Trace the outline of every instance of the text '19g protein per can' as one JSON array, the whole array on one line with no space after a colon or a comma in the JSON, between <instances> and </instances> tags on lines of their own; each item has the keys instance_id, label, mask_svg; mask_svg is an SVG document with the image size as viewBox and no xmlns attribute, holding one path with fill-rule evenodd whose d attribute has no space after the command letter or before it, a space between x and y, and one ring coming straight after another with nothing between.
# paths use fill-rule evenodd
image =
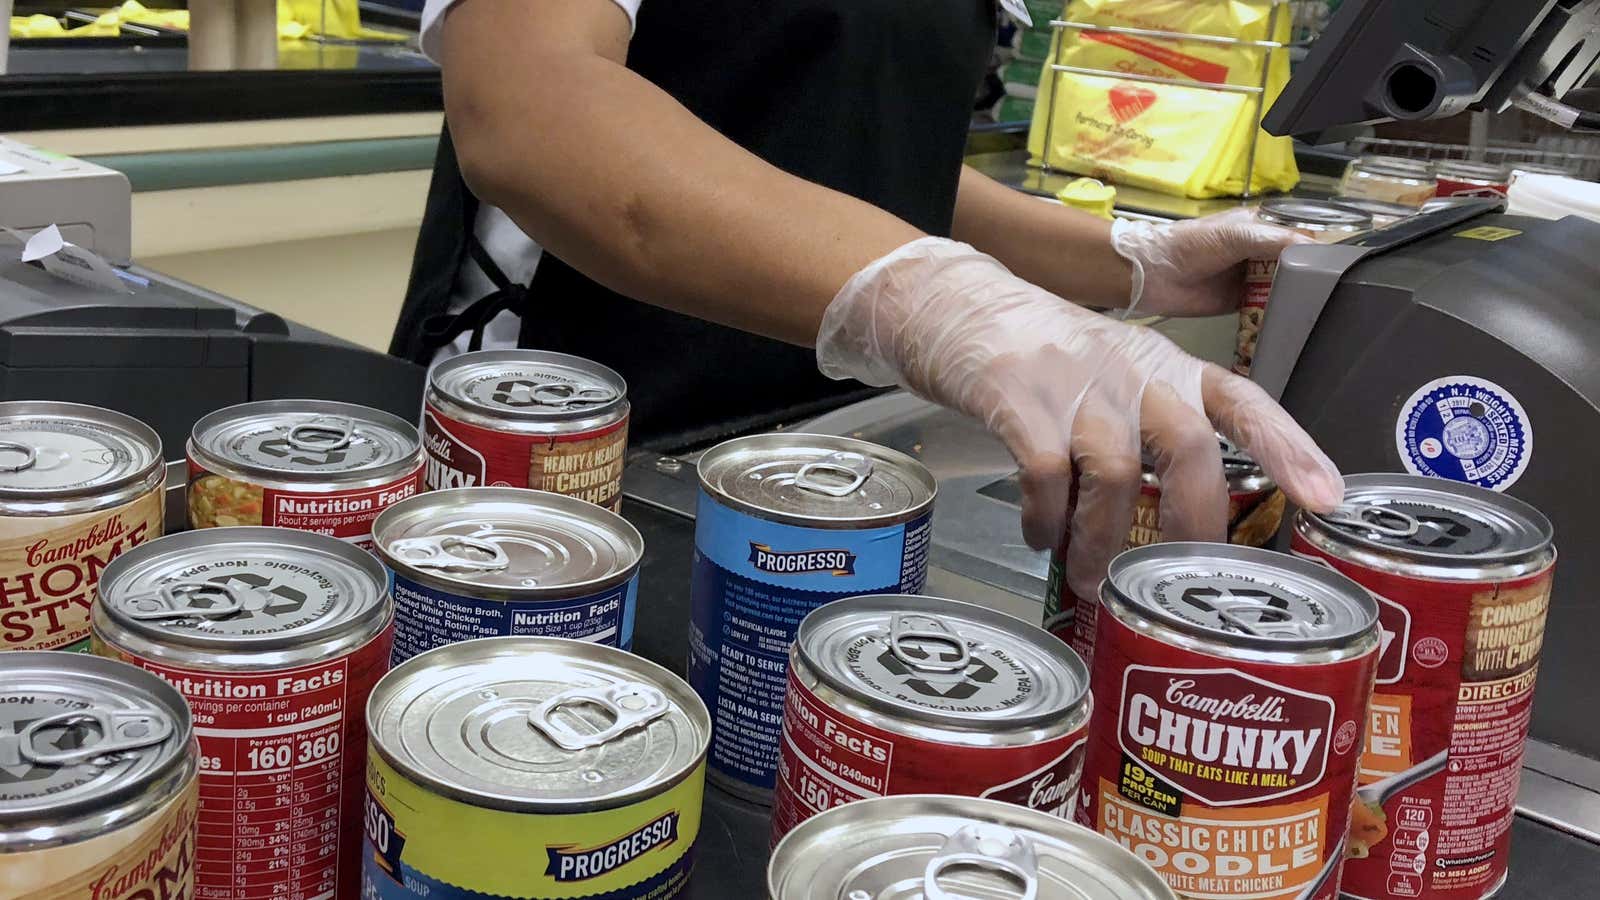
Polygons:
<instances>
[{"instance_id":1,"label":"text '19g protein per can'","mask_svg":"<svg viewBox=\"0 0 1600 900\"><path fill-rule=\"evenodd\" d=\"M708 772L713 781L746 799L767 802L774 783L790 646L805 615L830 600L862 594L919 592L925 580L936 482L928 470L909 456L863 441L819 435L769 434L730 440L711 449L700 460L690 627L689 678L711 712L714 724Z\"/></svg>"},{"instance_id":2,"label":"text '19g protein per can'","mask_svg":"<svg viewBox=\"0 0 1600 900\"><path fill-rule=\"evenodd\" d=\"M361 786L365 760L365 728L361 713L367 696L388 665L392 610L381 563L367 552L336 538L278 528L237 527L192 531L154 541L121 556L103 575L92 624L96 652L128 661L163 678L179 690L194 712L201 756L199 827L196 855L196 897L205 900L251 900L286 897L325 898L352 896L359 870Z\"/></svg>"},{"instance_id":3,"label":"text '19g protein per can'","mask_svg":"<svg viewBox=\"0 0 1600 900\"><path fill-rule=\"evenodd\" d=\"M13 900L158 900L193 897L198 763L190 711L174 689L155 676L119 662L81 654L20 651L4 656L0 684L0 896Z\"/></svg>"},{"instance_id":4,"label":"text '19g protein per can'","mask_svg":"<svg viewBox=\"0 0 1600 900\"><path fill-rule=\"evenodd\" d=\"M1130 849L1164 876L1180 896L1202 899L1245 897L1278 900L1331 900L1336 894L1363 727L1379 651L1376 602L1358 584L1323 567L1265 550L1218 544L1170 543L1129 550L1113 561L1103 589L1091 680L1095 700L1084 772L1084 822Z\"/></svg>"},{"instance_id":5,"label":"text '19g protein per can'","mask_svg":"<svg viewBox=\"0 0 1600 900\"><path fill-rule=\"evenodd\" d=\"M803 620L792 650L772 822L773 844L801 821L834 806L882 795L933 793L995 798L1070 819L1074 816L1090 709L1087 668L1072 650L1041 629L981 606L931 597L890 595L847 598L820 607Z\"/></svg>"},{"instance_id":6,"label":"text '19g protein per can'","mask_svg":"<svg viewBox=\"0 0 1600 900\"><path fill-rule=\"evenodd\" d=\"M366 712L370 736L362 896L374 900L484 900L488 898L569 898L573 900L666 900L683 894L693 868L704 793L705 756L710 725L705 707L681 679L654 664L615 648L557 638L503 637L457 643L424 653L395 668L374 690Z\"/></svg>"},{"instance_id":7,"label":"text '19g protein per can'","mask_svg":"<svg viewBox=\"0 0 1600 900\"><path fill-rule=\"evenodd\" d=\"M1477 900L1497 891L1507 878L1512 823L1550 599L1555 554L1550 521L1524 502L1476 486L1417 476L1378 474L1347 477L1345 503L1332 514L1296 516L1292 551L1353 578L1377 597L1384 647L1366 729L1343 890L1354 897Z\"/></svg>"}]
</instances>

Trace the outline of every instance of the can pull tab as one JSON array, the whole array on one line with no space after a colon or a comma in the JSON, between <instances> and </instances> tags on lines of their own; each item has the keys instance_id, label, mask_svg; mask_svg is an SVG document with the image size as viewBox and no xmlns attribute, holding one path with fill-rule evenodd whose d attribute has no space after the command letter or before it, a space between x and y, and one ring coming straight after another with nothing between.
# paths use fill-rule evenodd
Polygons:
<instances>
[{"instance_id":1,"label":"can pull tab","mask_svg":"<svg viewBox=\"0 0 1600 900\"><path fill-rule=\"evenodd\" d=\"M965 671L972 660L966 642L942 620L932 616L898 613L891 620L889 644L894 657L908 667L924 671L953 673ZM953 656L942 652L934 653L910 646L905 642L915 640L947 645L955 651Z\"/></svg>"},{"instance_id":2,"label":"can pull tab","mask_svg":"<svg viewBox=\"0 0 1600 900\"><path fill-rule=\"evenodd\" d=\"M863 454L846 451L838 451L820 459L803 465L795 475L794 484L799 488L835 497L849 496L861 488L873 472L873 462ZM842 483L830 480L825 481L817 477L822 473L831 473L837 477L841 476L846 480Z\"/></svg>"},{"instance_id":3,"label":"can pull tab","mask_svg":"<svg viewBox=\"0 0 1600 900\"><path fill-rule=\"evenodd\" d=\"M531 398L536 404L545 406L568 407L604 404L616 399L619 395L613 388L601 386L591 386L579 388L564 383L540 384L531 391Z\"/></svg>"},{"instance_id":4,"label":"can pull tab","mask_svg":"<svg viewBox=\"0 0 1600 900\"><path fill-rule=\"evenodd\" d=\"M401 539L391 542L388 549L396 557L418 568L451 569L473 571L496 571L508 568L510 564L509 556L498 543L476 536L450 534ZM476 551L484 556L470 556L460 551Z\"/></svg>"},{"instance_id":5,"label":"can pull tab","mask_svg":"<svg viewBox=\"0 0 1600 900\"><path fill-rule=\"evenodd\" d=\"M343 449L349 446L356 432L354 417L318 416L290 427L286 435L286 442L296 449L309 452L322 452Z\"/></svg>"},{"instance_id":6,"label":"can pull tab","mask_svg":"<svg viewBox=\"0 0 1600 900\"><path fill-rule=\"evenodd\" d=\"M192 619L212 620L226 618L245 609L245 599L240 589L226 582L176 581L160 585L153 593L127 595L118 601L130 619L142 621L162 621ZM197 595L219 592L225 598L208 606L194 606Z\"/></svg>"},{"instance_id":7,"label":"can pull tab","mask_svg":"<svg viewBox=\"0 0 1600 900\"><path fill-rule=\"evenodd\" d=\"M1323 517L1327 522L1363 530L1394 538L1408 538L1416 536L1422 528L1422 523L1417 518L1397 509L1371 504L1350 504L1341 506Z\"/></svg>"},{"instance_id":8,"label":"can pull tab","mask_svg":"<svg viewBox=\"0 0 1600 900\"><path fill-rule=\"evenodd\" d=\"M19 733L19 756L36 764L59 766L87 763L114 753L156 745L170 737L174 731L173 720L165 712L153 709L108 710L98 706L61 713L33 721ZM48 729L73 727L92 724L98 734L98 738L86 739L82 746L65 750L40 751L36 746L37 735Z\"/></svg>"},{"instance_id":9,"label":"can pull tab","mask_svg":"<svg viewBox=\"0 0 1600 900\"><path fill-rule=\"evenodd\" d=\"M576 687L561 692L547 699L529 713L529 724L560 747L569 751L578 751L603 745L629 731L644 725L664 714L670 707L669 701L661 691L651 685L632 682L624 682L602 687ZM610 725L594 733L582 733L553 717L559 709L585 705L598 707L613 719Z\"/></svg>"},{"instance_id":10,"label":"can pull tab","mask_svg":"<svg viewBox=\"0 0 1600 900\"><path fill-rule=\"evenodd\" d=\"M30 469L37 463L38 451L36 447L12 441L0 441L0 452L21 454L21 461L14 461L8 460L0 463L0 472L15 473Z\"/></svg>"},{"instance_id":11,"label":"can pull tab","mask_svg":"<svg viewBox=\"0 0 1600 900\"><path fill-rule=\"evenodd\" d=\"M1020 900L1036 900L1038 893L1038 867L1036 854L1031 843L1019 833L999 825L973 823L966 825L954 832L927 865L923 879L923 893L925 900L957 900L954 896L938 886L938 880L945 871L957 865L1009 875L1021 885Z\"/></svg>"}]
</instances>

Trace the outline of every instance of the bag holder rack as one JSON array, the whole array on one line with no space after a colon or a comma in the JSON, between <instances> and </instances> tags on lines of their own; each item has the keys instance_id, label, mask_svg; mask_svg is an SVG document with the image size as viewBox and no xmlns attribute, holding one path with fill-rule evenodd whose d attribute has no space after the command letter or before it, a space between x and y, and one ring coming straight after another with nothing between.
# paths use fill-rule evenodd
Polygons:
<instances>
[{"instance_id":1,"label":"bag holder rack","mask_svg":"<svg viewBox=\"0 0 1600 900\"><path fill-rule=\"evenodd\" d=\"M1066 171L1051 164L1049 158L1055 133L1056 105L1054 98L1058 95L1061 75L1074 74L1108 78L1122 81L1168 85L1248 95L1253 99L1255 128L1248 143L1243 191L1239 196L1245 199L1254 198L1253 182L1260 128L1273 54L1287 50L1289 43L1267 40L1251 40L1186 32L1088 24L1055 19L1049 24L1058 34L1053 59L1048 66L1052 83L1051 101L1047 110L1043 159L1029 161L1029 165L1048 174L1060 174ZM1162 41L1256 48L1264 50L1258 81L1253 84L1216 83L1160 76L1131 74L1114 70L1072 66L1063 64L1066 31L1093 33ZM1292 0L1272 0L1266 34L1276 34L1280 13Z\"/></svg>"}]
</instances>

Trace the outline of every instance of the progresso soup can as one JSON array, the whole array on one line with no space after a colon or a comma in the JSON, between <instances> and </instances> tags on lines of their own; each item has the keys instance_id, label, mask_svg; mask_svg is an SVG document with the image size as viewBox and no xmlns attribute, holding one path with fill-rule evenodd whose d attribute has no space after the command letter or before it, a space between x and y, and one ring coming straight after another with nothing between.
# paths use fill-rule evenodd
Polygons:
<instances>
[{"instance_id":1,"label":"progresso soup can","mask_svg":"<svg viewBox=\"0 0 1600 900\"><path fill-rule=\"evenodd\" d=\"M125 664L88 655L19 651L3 658L0 683L0 895L12 900L154 900L193 897L199 766L191 714L178 692L158 677Z\"/></svg>"},{"instance_id":2,"label":"progresso soup can","mask_svg":"<svg viewBox=\"0 0 1600 900\"><path fill-rule=\"evenodd\" d=\"M746 799L769 803L774 784L790 648L801 622L813 610L828 601L866 593L918 593L925 582L936 484L931 472L911 457L871 443L840 437L798 434L766 434L730 440L707 451L700 459L688 668L689 680L712 713L714 725L708 769L711 781Z\"/></svg>"},{"instance_id":3,"label":"progresso soup can","mask_svg":"<svg viewBox=\"0 0 1600 900\"><path fill-rule=\"evenodd\" d=\"M1500 493L1457 482L1406 475L1378 474L1347 477L1345 505L1325 516L1300 512L1293 525L1292 552L1347 575L1369 589L1377 599L1384 646L1365 736L1344 880L1345 891L1366 898L1415 897L1427 900L1478 900L1499 890L1507 877L1511 832L1556 557L1551 522L1529 505Z\"/></svg>"},{"instance_id":4,"label":"progresso soup can","mask_svg":"<svg viewBox=\"0 0 1600 900\"><path fill-rule=\"evenodd\" d=\"M200 829L195 856L197 898L352 896L358 879L362 774L365 766L365 730L361 712L366 697L388 666L392 610L382 566L370 553L332 537L278 528L238 527L192 531L153 541L123 555L105 571L94 613L95 651L130 662L172 683L193 709L200 741Z\"/></svg>"},{"instance_id":5,"label":"progresso soup can","mask_svg":"<svg viewBox=\"0 0 1600 900\"><path fill-rule=\"evenodd\" d=\"M424 400L422 432L427 455L426 487L431 490L481 486L507 486L550 491L575 497L616 512L619 508L630 410L625 380L613 369L580 357L539 350L470 351L434 366Z\"/></svg>"},{"instance_id":6,"label":"progresso soup can","mask_svg":"<svg viewBox=\"0 0 1600 900\"><path fill-rule=\"evenodd\" d=\"M589 641L631 649L644 541L636 528L621 516L581 500L547 492L513 488L464 488L429 492L391 507L377 520L374 530L378 554L392 572L396 619L393 661L396 665L424 651L450 643L488 636L533 635Z\"/></svg>"},{"instance_id":7,"label":"progresso soup can","mask_svg":"<svg viewBox=\"0 0 1600 900\"><path fill-rule=\"evenodd\" d=\"M110 410L77 404L40 401L0 402L0 650L58 649L87 650L91 605L100 575L109 562L128 549L160 536L163 530L165 472L160 437L144 423Z\"/></svg>"},{"instance_id":8,"label":"progresso soup can","mask_svg":"<svg viewBox=\"0 0 1600 900\"><path fill-rule=\"evenodd\" d=\"M711 723L705 707L682 680L659 666L615 648L557 638L499 637L452 644L414 657L388 674L368 701L369 751L361 896L377 900L515 898L662 900L683 895L693 867L704 792L705 755Z\"/></svg>"},{"instance_id":9,"label":"progresso soup can","mask_svg":"<svg viewBox=\"0 0 1600 900\"><path fill-rule=\"evenodd\" d=\"M1376 601L1356 583L1324 567L1265 550L1220 544L1170 543L1129 550L1115 560L1104 583L1091 680L1095 700L1083 778L1086 803L1079 811L1083 822L1130 849L1163 876L1178 895L1196 900L1242 897L1280 900L1331 900L1336 896L1363 729L1380 649Z\"/></svg>"},{"instance_id":10,"label":"progresso soup can","mask_svg":"<svg viewBox=\"0 0 1600 900\"><path fill-rule=\"evenodd\" d=\"M190 528L266 525L319 533L371 548L372 523L385 508L422 491L423 453L415 427L388 413L355 404L313 400L269 400L236 405L212 413L195 422L187 447L189 474L187 501Z\"/></svg>"},{"instance_id":11,"label":"progresso soup can","mask_svg":"<svg viewBox=\"0 0 1600 900\"><path fill-rule=\"evenodd\" d=\"M1154 871L1122 847L1089 830L1044 813L993 800L939 795L910 795L871 799L831 809L799 825L777 846L768 862L767 900L917 900L948 900L952 898L1022 898L1026 900L1176 900L1172 891Z\"/></svg>"},{"instance_id":12,"label":"progresso soup can","mask_svg":"<svg viewBox=\"0 0 1600 900\"><path fill-rule=\"evenodd\" d=\"M890 595L847 598L820 607L804 619L792 649L772 821L773 844L802 821L835 806L877 796L928 793L989 797L1071 819L1075 810L1089 715L1088 670L1074 652L1048 633L1005 614L971 604L931 597Z\"/></svg>"},{"instance_id":13,"label":"progresso soup can","mask_svg":"<svg viewBox=\"0 0 1600 900\"><path fill-rule=\"evenodd\" d=\"M1229 498L1228 542L1248 546L1265 546L1272 542L1281 528L1286 499L1276 484L1250 455L1218 434ZM1097 625L1098 598L1077 598L1065 581L1065 564L1070 533L1050 559L1044 606L1044 627L1069 644L1087 662L1092 662ZM1160 519L1161 486L1151 464L1145 463L1133 520L1124 549L1158 544L1163 540Z\"/></svg>"}]
</instances>

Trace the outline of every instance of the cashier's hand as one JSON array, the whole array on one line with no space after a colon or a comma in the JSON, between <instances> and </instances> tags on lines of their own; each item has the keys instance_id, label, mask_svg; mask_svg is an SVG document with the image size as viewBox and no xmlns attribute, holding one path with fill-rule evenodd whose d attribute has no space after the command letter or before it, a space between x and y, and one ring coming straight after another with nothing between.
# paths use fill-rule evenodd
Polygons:
<instances>
[{"instance_id":1,"label":"cashier's hand","mask_svg":"<svg viewBox=\"0 0 1600 900\"><path fill-rule=\"evenodd\" d=\"M1035 549L1057 548L1071 523L1066 575L1075 594L1091 598L1129 531L1141 471L1140 448L1147 448L1163 485L1160 517L1170 540L1225 540L1227 494L1214 428L1248 449L1295 503L1314 510L1329 511L1343 499L1342 479L1329 459L1283 410L1253 383L1190 356L1154 331L1085 310L1015 277L996 260L960 242L926 237L903 246L865 268L846 283L824 313L817 344L819 366L826 375L884 386L895 384L980 419L1006 444L1021 466L1023 535Z\"/></svg>"},{"instance_id":2,"label":"cashier's hand","mask_svg":"<svg viewBox=\"0 0 1600 900\"><path fill-rule=\"evenodd\" d=\"M1112 246L1118 254L1131 263L1134 270L1130 314L1187 317L1216 315L1232 312L1238 307L1244 292L1245 260L1276 259L1285 247L1311 240L1289 229L1258 223L1251 209L1241 209L1167 225L1118 220L1112 229Z\"/></svg>"}]
</instances>

